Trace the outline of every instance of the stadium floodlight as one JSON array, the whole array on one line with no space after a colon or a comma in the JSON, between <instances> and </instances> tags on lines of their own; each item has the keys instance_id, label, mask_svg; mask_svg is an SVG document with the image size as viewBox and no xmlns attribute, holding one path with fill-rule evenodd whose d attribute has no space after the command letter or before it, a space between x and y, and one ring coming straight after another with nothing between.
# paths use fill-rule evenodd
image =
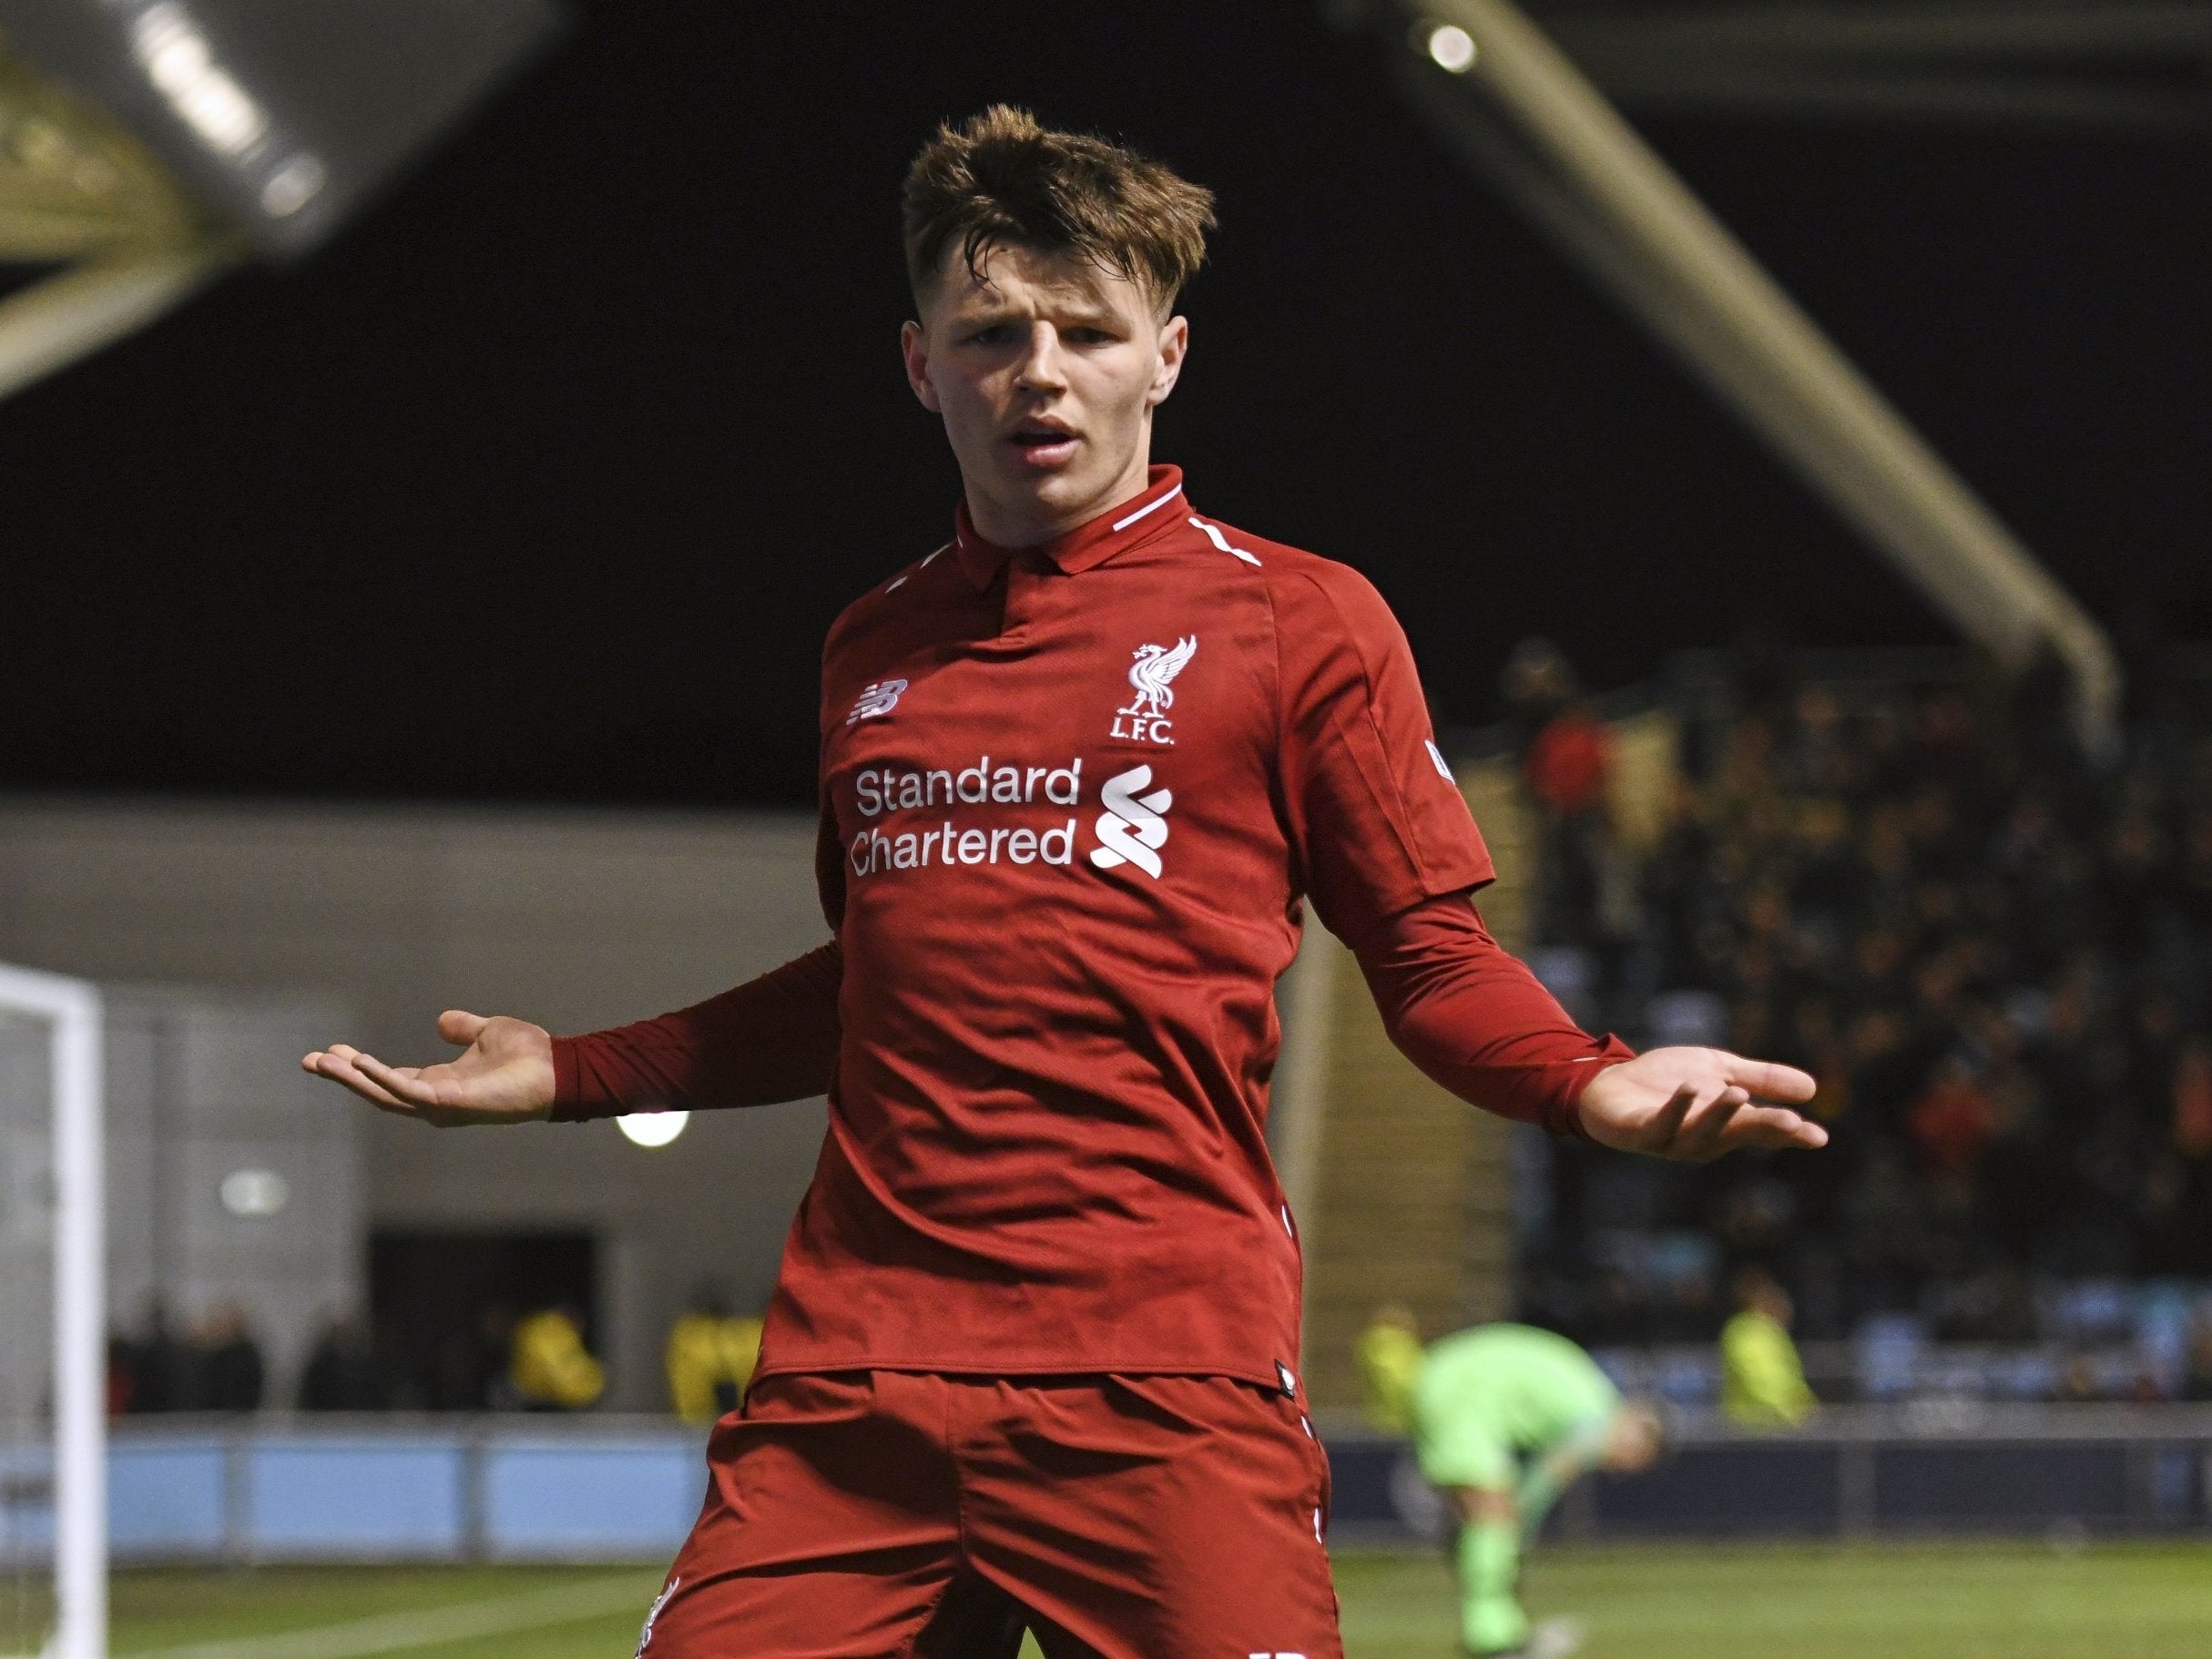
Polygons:
<instances>
[{"instance_id":1,"label":"stadium floodlight","mask_svg":"<svg viewBox=\"0 0 2212 1659\"><path fill-rule=\"evenodd\" d=\"M201 200L264 252L288 257L315 246L423 147L554 35L559 15L547 0L0 0L0 25L19 54L121 120Z\"/></svg>"},{"instance_id":2,"label":"stadium floodlight","mask_svg":"<svg viewBox=\"0 0 2212 1659\"><path fill-rule=\"evenodd\" d=\"M1399 78L1409 101L1444 139L1729 406L1966 636L2015 671L2054 651L2073 675L2078 729L2094 745L2109 741L2116 722L2121 680L2115 655L2103 630L1799 307L1542 30L1508 0L1340 0L1333 14L1348 24L1368 23L1395 46ZM1444 25L1465 31L1475 50L1456 71L1423 46Z\"/></svg>"},{"instance_id":3,"label":"stadium floodlight","mask_svg":"<svg viewBox=\"0 0 2212 1659\"><path fill-rule=\"evenodd\" d=\"M549 0L0 0L0 264L73 264L75 268L0 302L0 398L159 317L249 250L290 259L318 246L462 114L554 35L560 16Z\"/></svg>"},{"instance_id":4,"label":"stadium floodlight","mask_svg":"<svg viewBox=\"0 0 2212 1659\"><path fill-rule=\"evenodd\" d=\"M106 1659L107 1629L105 1324L105 1169L101 995L83 981L0 965L0 1018L45 1027L44 1065L8 1069L11 1083L42 1074L52 1107L46 1178L11 1183L16 1199L8 1254L18 1261L37 1253L51 1259L51 1341L42 1347L14 1340L14 1361L3 1374L18 1398L5 1401L10 1430L32 1413L41 1395L52 1400L52 1555L56 1613L45 1659ZM9 1552L22 1560L30 1546L18 1532ZM29 1247L41 1234L50 1243L44 1253ZM10 1137L18 1149L32 1137Z\"/></svg>"},{"instance_id":5,"label":"stadium floodlight","mask_svg":"<svg viewBox=\"0 0 2212 1659\"><path fill-rule=\"evenodd\" d=\"M617 1127L626 1138L638 1146L650 1149L665 1147L679 1137L688 1125L689 1113L679 1111L627 1114L617 1118Z\"/></svg>"},{"instance_id":6,"label":"stadium floodlight","mask_svg":"<svg viewBox=\"0 0 2212 1659\"><path fill-rule=\"evenodd\" d=\"M0 37L0 262L65 269L0 302L0 399L115 340L176 305L229 260L230 245L148 151L122 127L9 56L5 37Z\"/></svg>"},{"instance_id":7,"label":"stadium floodlight","mask_svg":"<svg viewBox=\"0 0 2212 1659\"><path fill-rule=\"evenodd\" d=\"M1464 74L1472 68L1479 54L1475 41L1463 28L1453 24L1432 25L1424 28L1422 45L1432 60L1449 73Z\"/></svg>"}]
</instances>

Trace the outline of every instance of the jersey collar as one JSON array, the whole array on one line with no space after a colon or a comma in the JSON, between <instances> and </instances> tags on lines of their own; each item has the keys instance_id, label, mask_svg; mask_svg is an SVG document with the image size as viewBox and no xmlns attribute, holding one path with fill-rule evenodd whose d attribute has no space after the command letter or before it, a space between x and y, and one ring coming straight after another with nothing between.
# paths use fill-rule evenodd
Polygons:
<instances>
[{"instance_id":1,"label":"jersey collar","mask_svg":"<svg viewBox=\"0 0 2212 1659\"><path fill-rule=\"evenodd\" d=\"M1177 523L1188 512L1183 505L1181 470L1172 465L1150 466L1146 491L1061 535L1034 548L1064 574L1075 574L1099 565ZM956 513L955 552L963 569L978 591L988 587L1016 550L1004 549L984 539L975 530L963 500Z\"/></svg>"}]
</instances>

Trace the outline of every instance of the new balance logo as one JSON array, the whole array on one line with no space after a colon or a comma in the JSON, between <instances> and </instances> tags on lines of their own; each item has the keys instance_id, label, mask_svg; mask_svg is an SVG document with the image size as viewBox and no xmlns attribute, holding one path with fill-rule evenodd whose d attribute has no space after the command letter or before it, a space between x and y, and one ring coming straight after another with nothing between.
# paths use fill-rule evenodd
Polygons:
<instances>
[{"instance_id":1,"label":"new balance logo","mask_svg":"<svg viewBox=\"0 0 2212 1659\"><path fill-rule=\"evenodd\" d=\"M1169 838L1169 828L1163 815L1173 806L1173 792L1164 788L1145 794L1154 777L1149 765L1141 765L1106 780L1100 796L1104 809L1094 828L1101 845L1090 851L1091 861L1100 870L1111 870L1130 863L1156 880L1163 873L1158 850Z\"/></svg>"},{"instance_id":2,"label":"new balance logo","mask_svg":"<svg viewBox=\"0 0 2212 1659\"><path fill-rule=\"evenodd\" d=\"M892 678L871 684L864 687L844 722L849 725L862 719L886 715L895 707L901 696L910 686L906 678Z\"/></svg>"},{"instance_id":3,"label":"new balance logo","mask_svg":"<svg viewBox=\"0 0 2212 1659\"><path fill-rule=\"evenodd\" d=\"M646 1617L634 1659L642 1659L651 1641L657 1618L683 1582L678 1578L670 1582L652 1603Z\"/></svg>"}]
</instances>

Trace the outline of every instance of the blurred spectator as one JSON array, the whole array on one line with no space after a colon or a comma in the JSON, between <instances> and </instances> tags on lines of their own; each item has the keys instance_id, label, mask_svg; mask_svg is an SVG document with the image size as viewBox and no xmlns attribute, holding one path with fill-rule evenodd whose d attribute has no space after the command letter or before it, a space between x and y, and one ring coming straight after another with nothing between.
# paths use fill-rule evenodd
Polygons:
<instances>
[{"instance_id":1,"label":"blurred spectator","mask_svg":"<svg viewBox=\"0 0 2212 1659\"><path fill-rule=\"evenodd\" d=\"M1403 1305L1392 1304L1378 1309L1357 1341L1356 1353L1361 1379L1361 1415L1371 1427L1389 1433L1406 1434L1412 1431L1411 1410L1414 1382L1422 1363L1423 1351L1414 1315Z\"/></svg>"},{"instance_id":2,"label":"blurred spectator","mask_svg":"<svg viewBox=\"0 0 2212 1659\"><path fill-rule=\"evenodd\" d=\"M2181 1391L2181 1398L2193 1402L2212 1402L2212 1318L2200 1318L2197 1323L2189 1348L2187 1363Z\"/></svg>"},{"instance_id":3,"label":"blurred spectator","mask_svg":"<svg viewBox=\"0 0 2212 1659\"><path fill-rule=\"evenodd\" d=\"M2059 1403L2095 1403L2105 1401L2109 1398L2094 1356L2084 1351L2069 1355L2058 1379L2052 1398Z\"/></svg>"},{"instance_id":4,"label":"blurred spectator","mask_svg":"<svg viewBox=\"0 0 2212 1659\"><path fill-rule=\"evenodd\" d=\"M425 1409L434 1411L472 1411L521 1409L510 1379L516 1318L512 1306L494 1300L476 1309L473 1325L446 1329L437 1335L425 1362L419 1357L413 1366L403 1369L392 1403L404 1409Z\"/></svg>"},{"instance_id":5,"label":"blurred spectator","mask_svg":"<svg viewBox=\"0 0 2212 1659\"><path fill-rule=\"evenodd\" d=\"M120 1333L111 1333L106 1344L106 1385L107 1412L111 1418L133 1410L133 1398L138 1383L135 1344Z\"/></svg>"},{"instance_id":6,"label":"blurred spectator","mask_svg":"<svg viewBox=\"0 0 2212 1659\"><path fill-rule=\"evenodd\" d=\"M392 1391L371 1335L363 1323L350 1315L332 1319L319 1336L303 1368L296 1401L301 1411L372 1411L385 1410L392 1404Z\"/></svg>"},{"instance_id":7,"label":"blurred spectator","mask_svg":"<svg viewBox=\"0 0 2212 1659\"><path fill-rule=\"evenodd\" d=\"M1723 1370L1722 1407L1732 1420L1746 1428L1798 1427L1817 1409L1818 1401L1806 1380L1800 1359L1789 1330L1794 1315L1790 1299L1778 1280L1761 1269L1747 1268L1738 1274L1734 1288L1738 1310L1723 1328L1720 1342Z\"/></svg>"},{"instance_id":8,"label":"blurred spectator","mask_svg":"<svg viewBox=\"0 0 2212 1659\"><path fill-rule=\"evenodd\" d=\"M758 1364L763 1322L759 1318L732 1316L725 1296L709 1287L695 1294L690 1309L671 1327L665 1360L673 1409L686 1422L710 1423L739 1408Z\"/></svg>"},{"instance_id":9,"label":"blurred spectator","mask_svg":"<svg viewBox=\"0 0 2212 1659\"><path fill-rule=\"evenodd\" d=\"M1544 917L1539 925L1547 943L1584 949L1605 943L1607 875L1615 856L1607 793L1612 759L1612 735L1581 692L1571 664L1551 641L1532 637L1514 648L1502 676L1502 685L1520 753L1524 785L1542 820L1536 898Z\"/></svg>"},{"instance_id":10,"label":"blurred spectator","mask_svg":"<svg viewBox=\"0 0 2212 1659\"><path fill-rule=\"evenodd\" d=\"M529 1314L514 1326L508 1382L524 1409L537 1410L581 1410L596 1403L605 1390L603 1365L589 1352L576 1313L562 1307Z\"/></svg>"},{"instance_id":11,"label":"blurred spectator","mask_svg":"<svg viewBox=\"0 0 2212 1659\"><path fill-rule=\"evenodd\" d=\"M128 1377L127 1410L134 1414L174 1412L192 1409L195 1389L193 1354L170 1328L165 1302L158 1296L148 1300L138 1335L122 1344L121 1365Z\"/></svg>"},{"instance_id":12,"label":"blurred spectator","mask_svg":"<svg viewBox=\"0 0 2212 1659\"><path fill-rule=\"evenodd\" d=\"M1924 1174L1938 1183L1952 1184L1972 1181L1993 1132L1994 1110L1986 1089L1961 1055L1947 1058L1907 1112L1906 1127Z\"/></svg>"},{"instance_id":13,"label":"blurred spectator","mask_svg":"<svg viewBox=\"0 0 2212 1659\"><path fill-rule=\"evenodd\" d=\"M1603 809L1611 763L1612 739L1606 728L1587 701L1577 700L1567 705L1535 731L1523 757L1524 778L1534 799L1547 813L1561 820L1573 820Z\"/></svg>"},{"instance_id":14,"label":"blurred spectator","mask_svg":"<svg viewBox=\"0 0 2212 1659\"><path fill-rule=\"evenodd\" d=\"M251 1412L260 1408L264 1389L264 1366L261 1352L242 1308L228 1303L210 1315L195 1333L190 1399L194 1410L221 1412Z\"/></svg>"}]
</instances>

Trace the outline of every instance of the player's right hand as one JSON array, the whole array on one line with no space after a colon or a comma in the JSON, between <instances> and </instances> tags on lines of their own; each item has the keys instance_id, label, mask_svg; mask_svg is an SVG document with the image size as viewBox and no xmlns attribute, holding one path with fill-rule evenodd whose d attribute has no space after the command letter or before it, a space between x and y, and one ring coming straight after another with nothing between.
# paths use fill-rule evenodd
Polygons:
<instances>
[{"instance_id":1,"label":"player's right hand","mask_svg":"<svg viewBox=\"0 0 2212 1659\"><path fill-rule=\"evenodd\" d=\"M450 1062L423 1067L392 1067L349 1045L338 1043L303 1056L303 1070L340 1084L381 1109L442 1127L542 1120L549 1115L556 1092L551 1034L539 1025L506 1016L487 1017L449 1009L437 1021L441 1036L466 1051Z\"/></svg>"},{"instance_id":2,"label":"player's right hand","mask_svg":"<svg viewBox=\"0 0 2212 1659\"><path fill-rule=\"evenodd\" d=\"M1816 1079L1796 1067L1750 1059L1714 1047L1674 1046L1653 1049L1626 1062L1608 1066L1588 1083L1578 1104L1582 1124L1592 1140L1614 1149L1701 1163L1743 1148L1819 1148L1829 1142L1826 1129L1784 1104L1760 1104L1761 1101L1806 1104L1816 1094Z\"/></svg>"}]
</instances>

